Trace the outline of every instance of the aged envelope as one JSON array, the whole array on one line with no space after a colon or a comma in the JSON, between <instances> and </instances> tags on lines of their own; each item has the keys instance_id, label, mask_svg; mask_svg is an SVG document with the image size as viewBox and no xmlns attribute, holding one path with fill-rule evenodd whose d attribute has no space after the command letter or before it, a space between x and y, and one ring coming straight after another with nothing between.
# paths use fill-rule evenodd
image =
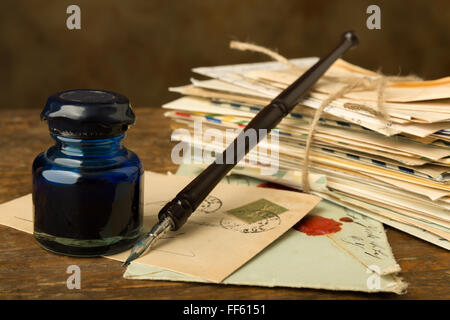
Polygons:
<instances>
[{"instance_id":1,"label":"aged envelope","mask_svg":"<svg viewBox=\"0 0 450 320\"><path fill-rule=\"evenodd\" d=\"M176 232L171 232L156 245L152 251L140 258L135 262L165 269L214 282L220 282L248 261L284 233L320 202L320 197L287 191L219 184L191 217L184 227ZM145 172L144 202L145 228L149 229L157 220L157 214L164 204L175 196L192 178ZM0 205L0 223L29 233L33 231L31 195L23 197ZM123 261L128 257L128 251L107 258Z\"/></svg>"},{"instance_id":2,"label":"aged envelope","mask_svg":"<svg viewBox=\"0 0 450 320\"><path fill-rule=\"evenodd\" d=\"M222 284L295 287L314 288L336 290L350 290L370 292L391 292L402 293L407 286L395 274L401 270L394 258L381 223L361 215L351 210L333 204L327 201L321 201L308 215L330 219L340 224L340 230L332 234L315 236L309 235L294 229L290 230L252 259L224 280ZM129 266L124 275L127 279L184 281L201 282L209 282L200 278L188 276L163 269L137 263ZM252 186L261 185L263 181L250 177L235 175L226 176L224 183ZM201 172L201 168L182 164L177 171L178 175L195 176Z\"/></svg>"},{"instance_id":3,"label":"aged envelope","mask_svg":"<svg viewBox=\"0 0 450 320\"><path fill-rule=\"evenodd\" d=\"M224 280L222 284L241 285L252 285L272 287L284 287L358 291L369 292L388 292L403 293L408 285L395 275L400 269L393 256L381 223L324 200L319 203L310 214L337 221L343 217L352 222L342 222L341 230L334 234L319 236L310 236L295 229L291 229L255 257ZM129 266L124 275L127 279L184 281L195 282L208 282L198 277L193 277L146 265L137 263Z\"/></svg>"}]
</instances>

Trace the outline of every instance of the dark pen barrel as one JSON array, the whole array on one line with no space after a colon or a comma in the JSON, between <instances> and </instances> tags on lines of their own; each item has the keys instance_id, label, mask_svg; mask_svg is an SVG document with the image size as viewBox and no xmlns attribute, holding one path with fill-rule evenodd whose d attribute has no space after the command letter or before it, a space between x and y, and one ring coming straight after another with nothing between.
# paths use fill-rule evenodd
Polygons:
<instances>
[{"instance_id":1,"label":"dark pen barrel","mask_svg":"<svg viewBox=\"0 0 450 320\"><path fill-rule=\"evenodd\" d=\"M350 31L343 34L342 40L338 46L326 56L321 59L274 99L253 118L230 146L227 147L221 155L189 184L170 202L160 211L159 216L160 221L168 216L172 219L174 226L173 230L177 230L183 225L190 215L203 201L214 188L238 162L282 120L297 104L302 96L307 92L337 59L350 48L358 44L359 40L353 32ZM256 140L246 138L246 134L251 130L255 130Z\"/></svg>"},{"instance_id":2,"label":"dark pen barrel","mask_svg":"<svg viewBox=\"0 0 450 320\"><path fill-rule=\"evenodd\" d=\"M291 109L298 103L302 95L306 93L338 58L349 49L358 44L359 40L355 33L351 31L349 31L343 34L341 43L326 56L321 59L309 69L286 89L277 96L273 101L279 101L281 102Z\"/></svg>"}]
</instances>

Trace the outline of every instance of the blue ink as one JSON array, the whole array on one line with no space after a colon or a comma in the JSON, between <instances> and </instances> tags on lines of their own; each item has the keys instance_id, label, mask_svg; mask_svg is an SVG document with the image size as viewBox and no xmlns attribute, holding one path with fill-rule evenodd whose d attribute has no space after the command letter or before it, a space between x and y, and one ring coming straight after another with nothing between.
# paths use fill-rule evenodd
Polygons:
<instances>
[{"instance_id":1,"label":"blue ink","mask_svg":"<svg viewBox=\"0 0 450 320\"><path fill-rule=\"evenodd\" d=\"M48 122L51 137L57 142L46 151L38 155L34 161L32 169L33 177L34 231L35 239L45 248L56 253L75 256L95 256L113 254L130 248L141 234L143 215L142 195L144 169L137 155L123 146L122 141L129 126L135 122L135 116L126 97L108 91L88 90L75 90L58 93L50 97L40 117Z\"/></svg>"}]
</instances>

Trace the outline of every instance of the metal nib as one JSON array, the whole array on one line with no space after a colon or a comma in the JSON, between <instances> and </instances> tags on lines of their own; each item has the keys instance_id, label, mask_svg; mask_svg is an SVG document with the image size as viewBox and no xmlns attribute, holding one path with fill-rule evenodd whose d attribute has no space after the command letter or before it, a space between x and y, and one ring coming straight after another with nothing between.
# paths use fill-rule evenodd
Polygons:
<instances>
[{"instance_id":1,"label":"metal nib","mask_svg":"<svg viewBox=\"0 0 450 320\"><path fill-rule=\"evenodd\" d=\"M139 240L137 242L131 250L130 254L126 261L122 265L123 267L127 266L134 260L138 258L148 249L156 243L158 239L162 237L167 232L172 229L173 225L172 219L168 217L154 225L152 229Z\"/></svg>"}]
</instances>

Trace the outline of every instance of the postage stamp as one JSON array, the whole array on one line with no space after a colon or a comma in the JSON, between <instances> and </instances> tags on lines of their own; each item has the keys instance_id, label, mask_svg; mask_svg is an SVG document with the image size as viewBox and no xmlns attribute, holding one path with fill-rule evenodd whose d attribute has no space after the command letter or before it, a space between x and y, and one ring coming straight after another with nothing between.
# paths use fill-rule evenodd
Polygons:
<instances>
[{"instance_id":1,"label":"postage stamp","mask_svg":"<svg viewBox=\"0 0 450 320\"><path fill-rule=\"evenodd\" d=\"M282 222L278 215L268 211L260 211L259 215L263 218L253 223L242 222L238 220L231 218L223 218L220 222L220 224L223 228L244 233L258 233L267 231L273 229L278 226Z\"/></svg>"},{"instance_id":2,"label":"postage stamp","mask_svg":"<svg viewBox=\"0 0 450 320\"><path fill-rule=\"evenodd\" d=\"M271 213L277 215L289 210L268 200L264 199L260 199L240 207L230 210L226 211L226 213L230 214L247 223L254 223L267 218L267 213Z\"/></svg>"}]
</instances>

